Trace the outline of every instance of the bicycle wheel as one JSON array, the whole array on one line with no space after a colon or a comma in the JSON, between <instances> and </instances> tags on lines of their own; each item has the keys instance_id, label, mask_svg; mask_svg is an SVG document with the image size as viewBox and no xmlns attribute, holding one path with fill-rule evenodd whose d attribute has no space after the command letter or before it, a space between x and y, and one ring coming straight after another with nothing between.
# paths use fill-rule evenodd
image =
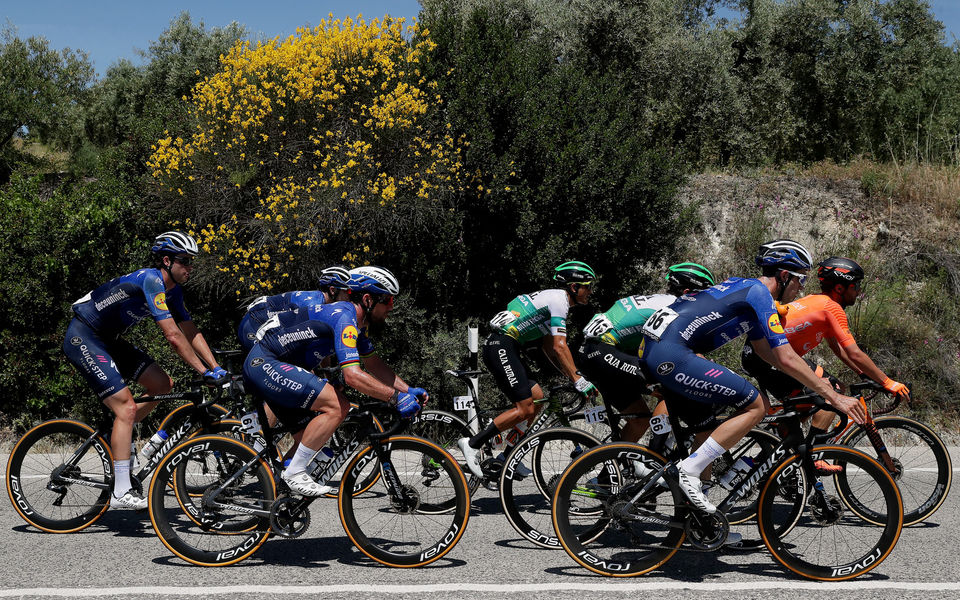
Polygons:
<instances>
[{"instance_id":1,"label":"bicycle wheel","mask_svg":"<svg viewBox=\"0 0 960 600\"><path fill-rule=\"evenodd\" d=\"M43 531L54 533L68 533L81 530L95 522L109 507L113 481L113 460L109 443L86 424L71 420L52 420L30 429L16 444L7 462L6 481L8 494L16 511L26 522Z\"/></svg>"},{"instance_id":2,"label":"bicycle wheel","mask_svg":"<svg viewBox=\"0 0 960 600\"><path fill-rule=\"evenodd\" d=\"M525 437L513 450L506 459L501 475L499 486L500 497L504 512L512 526L526 539L539 546L559 549L560 545L552 530L551 501L559 478L568 464L588 449L600 444L599 440L581 430L570 428L550 428Z\"/></svg>"},{"instance_id":3,"label":"bicycle wheel","mask_svg":"<svg viewBox=\"0 0 960 600\"><path fill-rule=\"evenodd\" d=\"M177 407L165 416L157 428L163 430L172 435L173 431L181 427L193 415L195 408L195 404L189 403ZM221 418L228 414L229 410L218 404L214 404L206 409L214 418ZM194 418L194 426L191 430L200 424ZM184 431L183 434L189 433L189 431Z\"/></svg>"},{"instance_id":4,"label":"bicycle wheel","mask_svg":"<svg viewBox=\"0 0 960 600\"><path fill-rule=\"evenodd\" d=\"M469 519L470 500L464 476L454 458L433 442L410 436L395 436L385 441L386 463L381 464L372 446L367 446L357 453L347 466L342 483L344 490L362 489L374 469L383 475L376 479L376 485L360 494L342 493L338 496L341 521L346 533L357 548L375 561L394 567L415 567L431 563L448 553L461 538ZM405 501L391 494L388 482L402 489L407 497Z\"/></svg>"},{"instance_id":5,"label":"bicycle wheel","mask_svg":"<svg viewBox=\"0 0 960 600\"><path fill-rule=\"evenodd\" d=\"M216 566L234 564L252 555L269 537L269 511L275 498L275 482L270 466L261 459L248 468L243 466L256 458L256 452L236 439L217 435L204 435L185 441L174 448L159 464L152 479L149 492L149 511L152 524L162 543L177 556L193 564L204 566ZM202 478L206 479L206 490L201 498L191 497L186 488L200 487ZM199 456L210 467L204 472L195 470ZM232 479L231 483L222 489L224 483Z\"/></svg>"},{"instance_id":6,"label":"bicycle wheel","mask_svg":"<svg viewBox=\"0 0 960 600\"><path fill-rule=\"evenodd\" d=\"M571 415L568 418L571 427L584 431L602 443L606 443L612 441L612 431L609 423L605 420L597 422L587 422L583 412Z\"/></svg>"},{"instance_id":7,"label":"bicycle wheel","mask_svg":"<svg viewBox=\"0 0 960 600\"><path fill-rule=\"evenodd\" d=\"M952 463L948 449L938 435L925 425L910 418L892 415L876 418L875 424L881 439L895 467L891 473L899 488L904 502L904 525L910 525L923 521L939 509L948 495L952 481ZM845 503L863 519L877 523L877 519L866 506L859 502L856 495L846 481L845 473L837 474L837 487ZM843 445L854 447L872 456L885 466L885 462L872 444L865 429L856 426L842 441Z\"/></svg>"},{"instance_id":8,"label":"bicycle wheel","mask_svg":"<svg viewBox=\"0 0 960 600\"><path fill-rule=\"evenodd\" d=\"M858 499L875 514L884 516L879 527L865 521L855 514L840 500L834 478L821 477L822 492L814 488L816 481L806 489L809 495L795 492L784 493L789 487L780 483L797 481L796 472L800 471L801 457L794 455L776 465L760 492L758 518L760 533L766 546L777 561L791 571L807 578L825 581L841 581L862 575L879 565L891 552L900 535L903 518L901 496L892 478L881 465L865 453L844 446L817 446L812 451L812 460L825 460L844 469L847 483L856 491Z\"/></svg>"},{"instance_id":9,"label":"bicycle wheel","mask_svg":"<svg viewBox=\"0 0 960 600\"><path fill-rule=\"evenodd\" d=\"M753 428L735 446L713 462L711 474L711 485L707 487L707 496L716 506L727 498L734 485L728 487L721 482L738 459L742 459L753 465L761 464L768 460L780 443L780 438L766 431ZM757 483L747 493L726 508L725 515L730 525L741 524L756 517L756 506L761 484Z\"/></svg>"},{"instance_id":10,"label":"bicycle wheel","mask_svg":"<svg viewBox=\"0 0 960 600\"><path fill-rule=\"evenodd\" d=\"M466 422L462 418L455 414L440 410L422 410L414 419L408 431L412 434L436 443L455 458L466 476L468 488L472 496L481 484L481 479L471 474L465 463L465 459L457 444L458 440L463 437L472 437L473 434Z\"/></svg>"},{"instance_id":11,"label":"bicycle wheel","mask_svg":"<svg viewBox=\"0 0 960 600\"><path fill-rule=\"evenodd\" d=\"M580 565L598 574L621 577L641 575L660 567L678 551L685 537L684 523L687 513L682 493L674 482L667 490L654 481L666 462L664 458L641 446L627 443L615 443L600 446L589 450L573 462L562 474L553 499L552 511L554 528L561 546ZM643 477L635 478L633 462L639 461L652 471Z\"/></svg>"}]
</instances>

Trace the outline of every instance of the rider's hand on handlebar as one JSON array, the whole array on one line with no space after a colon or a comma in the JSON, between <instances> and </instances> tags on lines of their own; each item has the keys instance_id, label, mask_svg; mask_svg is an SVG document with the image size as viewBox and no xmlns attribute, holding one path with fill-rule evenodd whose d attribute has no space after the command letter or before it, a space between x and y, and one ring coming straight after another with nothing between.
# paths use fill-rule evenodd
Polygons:
<instances>
[{"instance_id":1,"label":"rider's hand on handlebar","mask_svg":"<svg viewBox=\"0 0 960 600\"><path fill-rule=\"evenodd\" d=\"M910 390L905 384L895 381L887 377L883 384L884 389L885 389L892 394L900 397L904 400L908 402L910 401Z\"/></svg>"},{"instance_id":2,"label":"rider's hand on handlebar","mask_svg":"<svg viewBox=\"0 0 960 600\"><path fill-rule=\"evenodd\" d=\"M584 395L586 397L591 399L596 397L599 393L596 387L589 381L582 376L574 382L577 391Z\"/></svg>"},{"instance_id":3,"label":"rider's hand on handlebar","mask_svg":"<svg viewBox=\"0 0 960 600\"><path fill-rule=\"evenodd\" d=\"M414 387L408 387L407 393L417 397L420 401L421 407L425 406L429 400L430 396L428 392L424 388Z\"/></svg>"},{"instance_id":4,"label":"rider's hand on handlebar","mask_svg":"<svg viewBox=\"0 0 960 600\"><path fill-rule=\"evenodd\" d=\"M856 398L840 394L837 394L835 400L829 403L849 416L856 424L863 424L866 419L866 412L864 407L860 401Z\"/></svg>"},{"instance_id":5,"label":"rider's hand on handlebar","mask_svg":"<svg viewBox=\"0 0 960 600\"><path fill-rule=\"evenodd\" d=\"M396 407L402 418L409 418L414 416L421 411L421 406L416 396L408 392L395 392L389 401L392 404Z\"/></svg>"},{"instance_id":6,"label":"rider's hand on handlebar","mask_svg":"<svg viewBox=\"0 0 960 600\"><path fill-rule=\"evenodd\" d=\"M213 386L220 385L228 382L230 378L230 373L221 367L219 365L213 369L208 369L203 375L204 383Z\"/></svg>"}]
</instances>

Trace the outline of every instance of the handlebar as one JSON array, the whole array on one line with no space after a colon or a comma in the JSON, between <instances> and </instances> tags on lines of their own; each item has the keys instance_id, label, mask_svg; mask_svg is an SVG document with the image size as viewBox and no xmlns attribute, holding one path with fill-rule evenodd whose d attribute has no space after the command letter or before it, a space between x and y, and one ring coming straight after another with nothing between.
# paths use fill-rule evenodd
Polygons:
<instances>
[{"instance_id":1,"label":"handlebar","mask_svg":"<svg viewBox=\"0 0 960 600\"><path fill-rule=\"evenodd\" d=\"M785 410L789 408L797 412L800 416L805 417L811 415L818 410L827 410L835 413L840 416L840 421L836 426L824 433L816 437L814 441L819 442L827 440L838 434L846 428L849 418L846 414L830 404L819 395L811 393L788 398L783 400L783 406ZM800 405L811 405L805 408Z\"/></svg>"},{"instance_id":2,"label":"handlebar","mask_svg":"<svg viewBox=\"0 0 960 600\"><path fill-rule=\"evenodd\" d=\"M874 417L886 414L895 410L902 402L900 395L889 394L881 384L871 380L866 380L858 383L851 384L850 388L852 396L861 396L866 400L871 400L880 392L885 392L893 397L893 402L888 405L880 407L871 407L871 412ZM911 384L906 384L908 388L912 388Z\"/></svg>"}]
</instances>

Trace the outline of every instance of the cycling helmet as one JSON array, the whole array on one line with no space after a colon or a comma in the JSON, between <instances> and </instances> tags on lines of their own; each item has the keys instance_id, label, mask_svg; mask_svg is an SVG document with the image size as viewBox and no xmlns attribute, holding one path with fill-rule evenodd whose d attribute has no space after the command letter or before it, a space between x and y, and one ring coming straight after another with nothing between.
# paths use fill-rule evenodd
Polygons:
<instances>
[{"instance_id":1,"label":"cycling helmet","mask_svg":"<svg viewBox=\"0 0 960 600\"><path fill-rule=\"evenodd\" d=\"M555 268L555 273L553 279L563 284L569 284L573 283L582 284L588 283L596 281L597 277L593 269L585 263L580 261L569 261L563 263Z\"/></svg>"},{"instance_id":2,"label":"cycling helmet","mask_svg":"<svg viewBox=\"0 0 960 600\"><path fill-rule=\"evenodd\" d=\"M374 294L396 296L399 292L399 283L393 274L388 270L384 268L375 266L365 266L350 270L350 279L346 286L353 292L358 292Z\"/></svg>"},{"instance_id":3,"label":"cycling helmet","mask_svg":"<svg viewBox=\"0 0 960 600\"><path fill-rule=\"evenodd\" d=\"M168 231L158 235L155 239L150 251L155 254L186 254L190 256L196 256L199 252L197 244L194 238L184 233L177 231Z\"/></svg>"},{"instance_id":4,"label":"cycling helmet","mask_svg":"<svg viewBox=\"0 0 960 600\"><path fill-rule=\"evenodd\" d=\"M319 288L324 289L328 287L334 287L340 289L349 289L348 283L351 278L351 274L346 268L339 266L327 267L322 271L318 283Z\"/></svg>"},{"instance_id":5,"label":"cycling helmet","mask_svg":"<svg viewBox=\"0 0 960 600\"><path fill-rule=\"evenodd\" d=\"M810 269L812 265L812 257L803 245L795 241L787 239L780 239L761 244L755 259L757 266L764 267L777 267L788 270Z\"/></svg>"},{"instance_id":6,"label":"cycling helmet","mask_svg":"<svg viewBox=\"0 0 960 600\"><path fill-rule=\"evenodd\" d=\"M711 272L703 266L696 263L686 262L673 265L668 268L665 278L669 283L670 287L676 289L681 290L688 289L696 291L715 285L715 280Z\"/></svg>"},{"instance_id":7,"label":"cycling helmet","mask_svg":"<svg viewBox=\"0 0 960 600\"><path fill-rule=\"evenodd\" d=\"M837 284L849 284L857 282L861 280L865 277L865 273L861 266L851 259L840 257L831 257L818 264L817 275L822 286Z\"/></svg>"}]
</instances>

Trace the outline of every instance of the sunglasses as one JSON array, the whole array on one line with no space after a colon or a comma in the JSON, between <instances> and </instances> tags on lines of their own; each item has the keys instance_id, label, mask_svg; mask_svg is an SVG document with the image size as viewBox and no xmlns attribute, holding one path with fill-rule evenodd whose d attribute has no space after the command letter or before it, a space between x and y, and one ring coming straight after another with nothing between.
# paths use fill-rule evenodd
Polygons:
<instances>
[{"instance_id":1,"label":"sunglasses","mask_svg":"<svg viewBox=\"0 0 960 600\"><path fill-rule=\"evenodd\" d=\"M785 271L796 277L801 288L805 286L806 278L807 280L807 275L798 273L791 271L787 270Z\"/></svg>"},{"instance_id":2,"label":"sunglasses","mask_svg":"<svg viewBox=\"0 0 960 600\"><path fill-rule=\"evenodd\" d=\"M173 257L172 260L177 263L183 266L192 266L193 262L193 257L185 256L187 257Z\"/></svg>"}]
</instances>

